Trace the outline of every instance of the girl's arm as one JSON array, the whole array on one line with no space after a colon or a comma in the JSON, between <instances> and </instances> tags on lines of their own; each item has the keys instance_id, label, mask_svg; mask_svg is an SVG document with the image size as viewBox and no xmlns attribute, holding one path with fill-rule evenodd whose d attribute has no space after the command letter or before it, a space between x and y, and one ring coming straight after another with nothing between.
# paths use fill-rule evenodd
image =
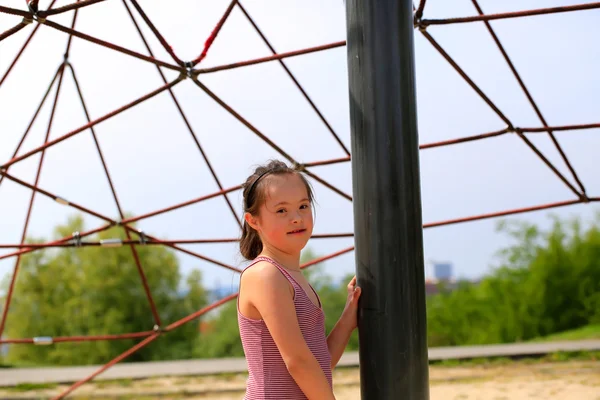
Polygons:
<instances>
[{"instance_id":1,"label":"girl's arm","mask_svg":"<svg viewBox=\"0 0 600 400\"><path fill-rule=\"evenodd\" d=\"M335 400L333 392L318 362L308 347L299 327L292 294L287 280L275 266L265 262L263 266L259 264L244 273L242 283L248 299L260 314L276 344L289 372L309 400Z\"/></svg>"},{"instance_id":2,"label":"girl's arm","mask_svg":"<svg viewBox=\"0 0 600 400\"><path fill-rule=\"evenodd\" d=\"M344 352L352 333L357 326L357 316L358 302L361 292L360 287L356 286L356 277L354 277L347 286L348 295L345 307L340 318L330 333L327 339L327 343L331 358L331 368L334 369Z\"/></svg>"},{"instance_id":3,"label":"girl's arm","mask_svg":"<svg viewBox=\"0 0 600 400\"><path fill-rule=\"evenodd\" d=\"M330 355L331 355L331 369L333 370L336 366L344 352L354 328L352 326L342 314L342 315L330 333L327 338L327 343Z\"/></svg>"}]
</instances>

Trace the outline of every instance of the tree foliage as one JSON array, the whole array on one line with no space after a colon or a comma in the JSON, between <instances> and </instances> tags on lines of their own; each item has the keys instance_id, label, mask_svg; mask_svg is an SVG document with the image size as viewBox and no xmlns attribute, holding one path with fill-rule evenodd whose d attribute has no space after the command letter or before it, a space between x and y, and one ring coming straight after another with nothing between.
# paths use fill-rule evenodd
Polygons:
<instances>
[{"instance_id":1,"label":"tree foliage","mask_svg":"<svg viewBox=\"0 0 600 400\"><path fill-rule=\"evenodd\" d=\"M456 290L428 298L428 320L429 344L433 346L517 342L572 329L600 322L600 213L597 218L585 230L578 219L562 221L554 216L551 229L544 231L532 224L516 221L499 223L499 231L510 236L514 243L500 252L501 264L478 284L464 283Z\"/></svg>"},{"instance_id":2,"label":"tree foliage","mask_svg":"<svg viewBox=\"0 0 600 400\"><path fill-rule=\"evenodd\" d=\"M54 249L30 253L22 257L7 320L5 337L14 338L81 336L130 333L153 330L155 323L131 249L127 246L116 248L86 247ZM207 299L199 270L190 274L187 283L188 294L183 297L180 293L181 276L178 262L173 252L161 246L136 246L137 252L163 326L175 321L197 310L206 304ZM7 361L17 364L39 364L62 365L104 363L133 346L138 340L102 340L70 343L56 343L50 346L37 346L25 344L10 345ZM189 358L198 333L197 323L191 322L175 330L130 356L126 361L140 361L166 359ZM65 224L55 228L55 237L68 236L77 231L85 231L81 217L73 217ZM126 239L122 228L113 228L88 238L93 241L111 238ZM8 278L4 283L2 292L6 293Z\"/></svg>"}]
</instances>

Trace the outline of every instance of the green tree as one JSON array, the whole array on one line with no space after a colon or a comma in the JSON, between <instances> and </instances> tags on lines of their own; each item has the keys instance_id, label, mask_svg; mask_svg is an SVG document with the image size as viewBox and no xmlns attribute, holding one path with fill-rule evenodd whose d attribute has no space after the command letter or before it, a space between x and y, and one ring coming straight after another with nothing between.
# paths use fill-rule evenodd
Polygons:
<instances>
[{"instance_id":1,"label":"green tree","mask_svg":"<svg viewBox=\"0 0 600 400\"><path fill-rule=\"evenodd\" d=\"M500 252L500 265L477 284L462 284L454 291L427 298L428 338L430 346L498 343L522 341L600 322L600 213L584 231L579 219L563 220L553 217L552 228L545 232L532 224L516 221L499 223L499 231L510 236L514 243Z\"/></svg>"},{"instance_id":2,"label":"green tree","mask_svg":"<svg viewBox=\"0 0 600 400\"><path fill-rule=\"evenodd\" d=\"M338 281L334 281L332 277L324 271L325 263L318 263L304 270L305 275L310 284L314 287L321 300L325 316L326 326L326 330L329 334L333 328L341 315L346 303L347 295L347 286L354 274L348 274ZM302 264L316 259L320 257L309 248L302 253ZM354 350L358 349L358 333L356 330L352 335L347 346L347 350Z\"/></svg>"},{"instance_id":3,"label":"green tree","mask_svg":"<svg viewBox=\"0 0 600 400\"><path fill-rule=\"evenodd\" d=\"M326 329L329 334L343 312L347 298L347 286L354 274L348 274L335 283L329 275L324 277L323 282L315 282L314 286L318 293L322 303L326 320ZM352 334L345 350L357 350L359 345L358 338L358 330L355 330Z\"/></svg>"},{"instance_id":4,"label":"green tree","mask_svg":"<svg viewBox=\"0 0 600 400\"><path fill-rule=\"evenodd\" d=\"M239 333L239 329L237 317L237 298L221 306L216 315L211 318L206 320L206 332L201 335L197 343L193 353L195 357L202 358L239 357L243 357L244 354Z\"/></svg>"},{"instance_id":5,"label":"green tree","mask_svg":"<svg viewBox=\"0 0 600 400\"><path fill-rule=\"evenodd\" d=\"M128 333L153 330L155 323L130 247L106 248L85 246L80 248L51 249L29 253L22 258L7 321L5 336L11 338L81 336ZM187 283L187 295L182 296L180 290L181 273L174 253L162 246L147 245L136 248L163 326L173 322L203 307L208 300L202 285L202 277L199 271L192 272ZM129 339L56 343L50 346L11 345L7 357L8 362L16 364L38 364L63 365L104 363L133 346L138 340ZM139 361L189 358L198 335L198 322L191 322L161 336L162 337L129 357L125 361ZM63 237L84 229L82 217L70 217L66 224L56 227L54 236ZM126 239L122 228L112 228L86 239L92 241L114 238Z\"/></svg>"}]
</instances>

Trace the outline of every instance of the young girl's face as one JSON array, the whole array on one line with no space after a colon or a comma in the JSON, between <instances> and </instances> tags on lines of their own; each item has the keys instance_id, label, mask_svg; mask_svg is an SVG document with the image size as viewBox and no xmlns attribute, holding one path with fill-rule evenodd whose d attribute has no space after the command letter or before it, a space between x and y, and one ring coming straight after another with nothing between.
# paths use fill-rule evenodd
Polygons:
<instances>
[{"instance_id":1,"label":"young girl's face","mask_svg":"<svg viewBox=\"0 0 600 400\"><path fill-rule=\"evenodd\" d=\"M264 186L265 194L265 203L259 208L259 213L254 222L264 241L281 251L291 254L300 252L305 246L312 234L313 228L313 213L306 186L300 176L296 174L270 176L268 184Z\"/></svg>"}]
</instances>

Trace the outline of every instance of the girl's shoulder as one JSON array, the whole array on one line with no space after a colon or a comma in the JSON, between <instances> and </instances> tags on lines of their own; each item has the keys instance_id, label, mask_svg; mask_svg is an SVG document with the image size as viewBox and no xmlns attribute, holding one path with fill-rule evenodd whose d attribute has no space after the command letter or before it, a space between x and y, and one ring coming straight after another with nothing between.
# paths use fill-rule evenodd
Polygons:
<instances>
[{"instance_id":1,"label":"girl's shoulder","mask_svg":"<svg viewBox=\"0 0 600 400\"><path fill-rule=\"evenodd\" d=\"M256 290L260 291L267 290L282 286L287 287L291 285L288 278L284 274L276 265L266 260L258 260L245 269L241 278L241 284L246 289L250 288L252 291Z\"/></svg>"},{"instance_id":2,"label":"girl's shoulder","mask_svg":"<svg viewBox=\"0 0 600 400\"><path fill-rule=\"evenodd\" d=\"M274 263L270 262L266 259L258 259L253 261L250 265L245 268L242 276L263 277L267 279L273 276L282 275L279 269Z\"/></svg>"}]
</instances>

